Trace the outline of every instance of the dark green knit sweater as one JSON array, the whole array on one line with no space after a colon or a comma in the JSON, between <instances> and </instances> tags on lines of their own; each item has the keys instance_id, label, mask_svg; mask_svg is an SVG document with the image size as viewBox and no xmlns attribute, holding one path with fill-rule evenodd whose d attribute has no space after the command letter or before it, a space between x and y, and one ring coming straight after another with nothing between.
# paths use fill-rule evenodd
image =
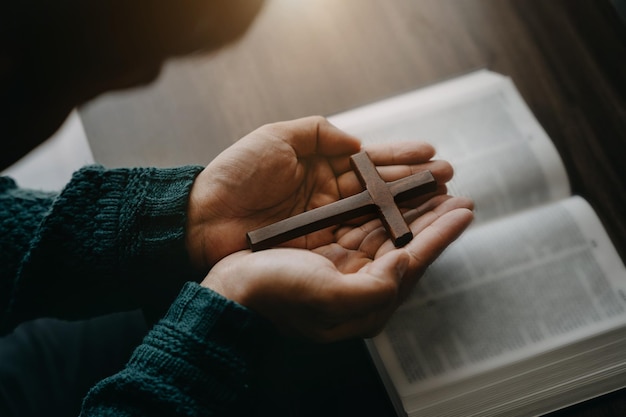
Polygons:
<instances>
[{"instance_id":1,"label":"dark green knit sweater","mask_svg":"<svg viewBox=\"0 0 626 417\"><path fill-rule=\"evenodd\" d=\"M184 228L189 190L201 167L192 166L168 169L106 169L95 166L78 171L66 188L59 194L22 190L8 177L0 177L0 312L2 316L0 334L6 334L21 322L39 317L84 318L106 313L142 308L155 316L165 315L148 334L123 371L101 382L91 390L83 405L83 416L172 415L196 416L233 415L243 412L250 368L258 355L258 349L267 328L267 323L248 310L193 282L199 279L190 267L184 243Z\"/></svg>"}]
</instances>

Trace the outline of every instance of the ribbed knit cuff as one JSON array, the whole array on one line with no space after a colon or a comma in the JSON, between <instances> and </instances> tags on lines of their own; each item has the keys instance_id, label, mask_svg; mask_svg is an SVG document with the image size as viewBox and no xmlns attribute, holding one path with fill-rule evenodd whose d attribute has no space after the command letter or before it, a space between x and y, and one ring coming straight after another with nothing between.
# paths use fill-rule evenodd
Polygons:
<instances>
[{"instance_id":1,"label":"ribbed knit cuff","mask_svg":"<svg viewBox=\"0 0 626 417\"><path fill-rule=\"evenodd\" d=\"M8 322L7 311L14 293L14 288L17 282L16 278L22 267L22 263L31 246L32 237L36 234L42 220L49 211L52 204L58 193L24 189L18 188L14 180L8 177L0 177L0 335L13 329L5 327Z\"/></svg>"},{"instance_id":2,"label":"ribbed knit cuff","mask_svg":"<svg viewBox=\"0 0 626 417\"><path fill-rule=\"evenodd\" d=\"M247 309L196 283L187 283L165 316L146 337L129 362L128 368L152 375L156 380L163 380L180 390L202 409L204 404L213 409L223 406L224 413L233 408L233 403L246 397L249 386L251 370L257 366L267 344L275 334L269 322Z\"/></svg>"},{"instance_id":3,"label":"ribbed knit cuff","mask_svg":"<svg viewBox=\"0 0 626 417\"><path fill-rule=\"evenodd\" d=\"M41 227L19 276L11 312L21 319L46 315L67 318L79 318L115 311L146 307L164 312L185 282L194 279L184 240L186 216L189 193L194 180L203 167L192 166L164 169L153 168L111 169L94 166L79 170L56 200Z\"/></svg>"},{"instance_id":4,"label":"ribbed knit cuff","mask_svg":"<svg viewBox=\"0 0 626 417\"><path fill-rule=\"evenodd\" d=\"M267 336L268 330L272 328L268 321L245 307L224 297L219 294L196 283L188 282L183 288L176 300L160 323L167 326L174 326L181 331L195 335L202 340L220 344L226 343L232 348L240 352L255 352L249 348L256 343L260 337Z\"/></svg>"}]
</instances>

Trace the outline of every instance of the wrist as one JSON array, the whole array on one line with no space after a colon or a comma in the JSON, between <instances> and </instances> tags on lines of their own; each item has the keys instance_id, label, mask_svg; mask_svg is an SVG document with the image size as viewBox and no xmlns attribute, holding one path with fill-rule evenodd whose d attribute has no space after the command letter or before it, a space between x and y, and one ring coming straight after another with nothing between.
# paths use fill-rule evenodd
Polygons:
<instances>
[{"instance_id":1,"label":"wrist","mask_svg":"<svg viewBox=\"0 0 626 417\"><path fill-rule=\"evenodd\" d=\"M207 255L210 250L211 245L207 242L207 238L205 232L210 222L210 214L206 204L203 204L205 194L199 174L194 181L191 187L189 195L185 231L185 244L191 265L195 270L204 275L210 270L210 266Z\"/></svg>"}]
</instances>

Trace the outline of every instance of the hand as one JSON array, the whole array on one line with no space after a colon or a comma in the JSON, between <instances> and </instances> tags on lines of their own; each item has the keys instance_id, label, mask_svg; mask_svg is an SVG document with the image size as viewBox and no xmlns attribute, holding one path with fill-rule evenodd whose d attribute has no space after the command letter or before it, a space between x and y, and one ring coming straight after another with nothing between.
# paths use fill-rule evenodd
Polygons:
<instances>
[{"instance_id":1,"label":"hand","mask_svg":"<svg viewBox=\"0 0 626 417\"><path fill-rule=\"evenodd\" d=\"M279 330L288 335L303 337L321 342L328 342L355 337L370 337L379 332L395 309L407 296L423 272L439 255L472 221L472 203L469 199L437 196L404 215L410 222L415 238L403 248L396 249L388 238L379 220L370 221L359 228L346 227L337 231L337 243L323 246L311 251L296 249L272 249L260 252L241 251L226 257L215 265L201 284L257 312L272 321Z\"/></svg>"},{"instance_id":2,"label":"hand","mask_svg":"<svg viewBox=\"0 0 626 417\"><path fill-rule=\"evenodd\" d=\"M198 176L191 191L187 227L187 247L192 261L198 269L205 272L222 257L247 247L245 235L249 231L360 192L362 187L350 166L349 156L360 150L360 141L338 129L322 117L309 117L303 119L267 125L249 134L222 153ZM452 167L445 161L430 161L434 154L433 146L418 142L379 145L367 147L368 153L385 181L392 181L429 168L440 185L438 193L445 193L445 184L453 175ZM335 241L334 228L328 228L289 242L286 246L312 249Z\"/></svg>"}]
</instances>

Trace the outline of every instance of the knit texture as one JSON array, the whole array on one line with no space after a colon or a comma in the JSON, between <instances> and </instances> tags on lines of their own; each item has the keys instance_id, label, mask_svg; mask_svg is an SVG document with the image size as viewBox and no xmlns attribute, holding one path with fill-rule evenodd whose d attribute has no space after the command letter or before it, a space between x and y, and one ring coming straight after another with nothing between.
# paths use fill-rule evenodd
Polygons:
<instances>
[{"instance_id":1,"label":"knit texture","mask_svg":"<svg viewBox=\"0 0 626 417\"><path fill-rule=\"evenodd\" d=\"M194 278L185 248L184 235L188 198L191 186L201 167L121 169L109 170L96 166L80 170L60 194L22 190L9 178L0 178L0 270L1 276L0 313L4 313L2 332L7 332L21 322L36 317L52 316L70 319L140 307L163 311L164 318L157 323L136 350L124 370L102 381L92 389L83 404L82 416L191 416L244 415L255 406L249 398L251 374L262 354L264 346L274 334L268 322L245 308L189 280Z\"/></svg>"},{"instance_id":2,"label":"knit texture","mask_svg":"<svg viewBox=\"0 0 626 417\"><path fill-rule=\"evenodd\" d=\"M8 177L0 177L0 307L0 314L4 313L9 303L16 278L23 258L29 249L31 239L36 233L41 221L49 210L57 193L44 192L32 190L25 190L18 188L14 180Z\"/></svg>"},{"instance_id":3,"label":"knit texture","mask_svg":"<svg viewBox=\"0 0 626 417\"><path fill-rule=\"evenodd\" d=\"M165 317L154 327L134 353L124 371L102 381L91 390L83 404L82 416L225 416L244 415L254 407L249 396L250 370L256 366L271 331L267 322L245 308L195 283L187 283Z\"/></svg>"},{"instance_id":4,"label":"knit texture","mask_svg":"<svg viewBox=\"0 0 626 417\"><path fill-rule=\"evenodd\" d=\"M1 329L6 332L22 321L43 316L76 319L140 307L163 314L185 282L197 278L192 270L185 247L184 235L189 192L194 179L203 167L191 166L166 169L149 168L113 169L94 166L77 171L67 186L58 196L17 189L11 179L3 178L0 187L0 245L3 249L1 285L9 296L0 307L6 312Z\"/></svg>"}]
</instances>

